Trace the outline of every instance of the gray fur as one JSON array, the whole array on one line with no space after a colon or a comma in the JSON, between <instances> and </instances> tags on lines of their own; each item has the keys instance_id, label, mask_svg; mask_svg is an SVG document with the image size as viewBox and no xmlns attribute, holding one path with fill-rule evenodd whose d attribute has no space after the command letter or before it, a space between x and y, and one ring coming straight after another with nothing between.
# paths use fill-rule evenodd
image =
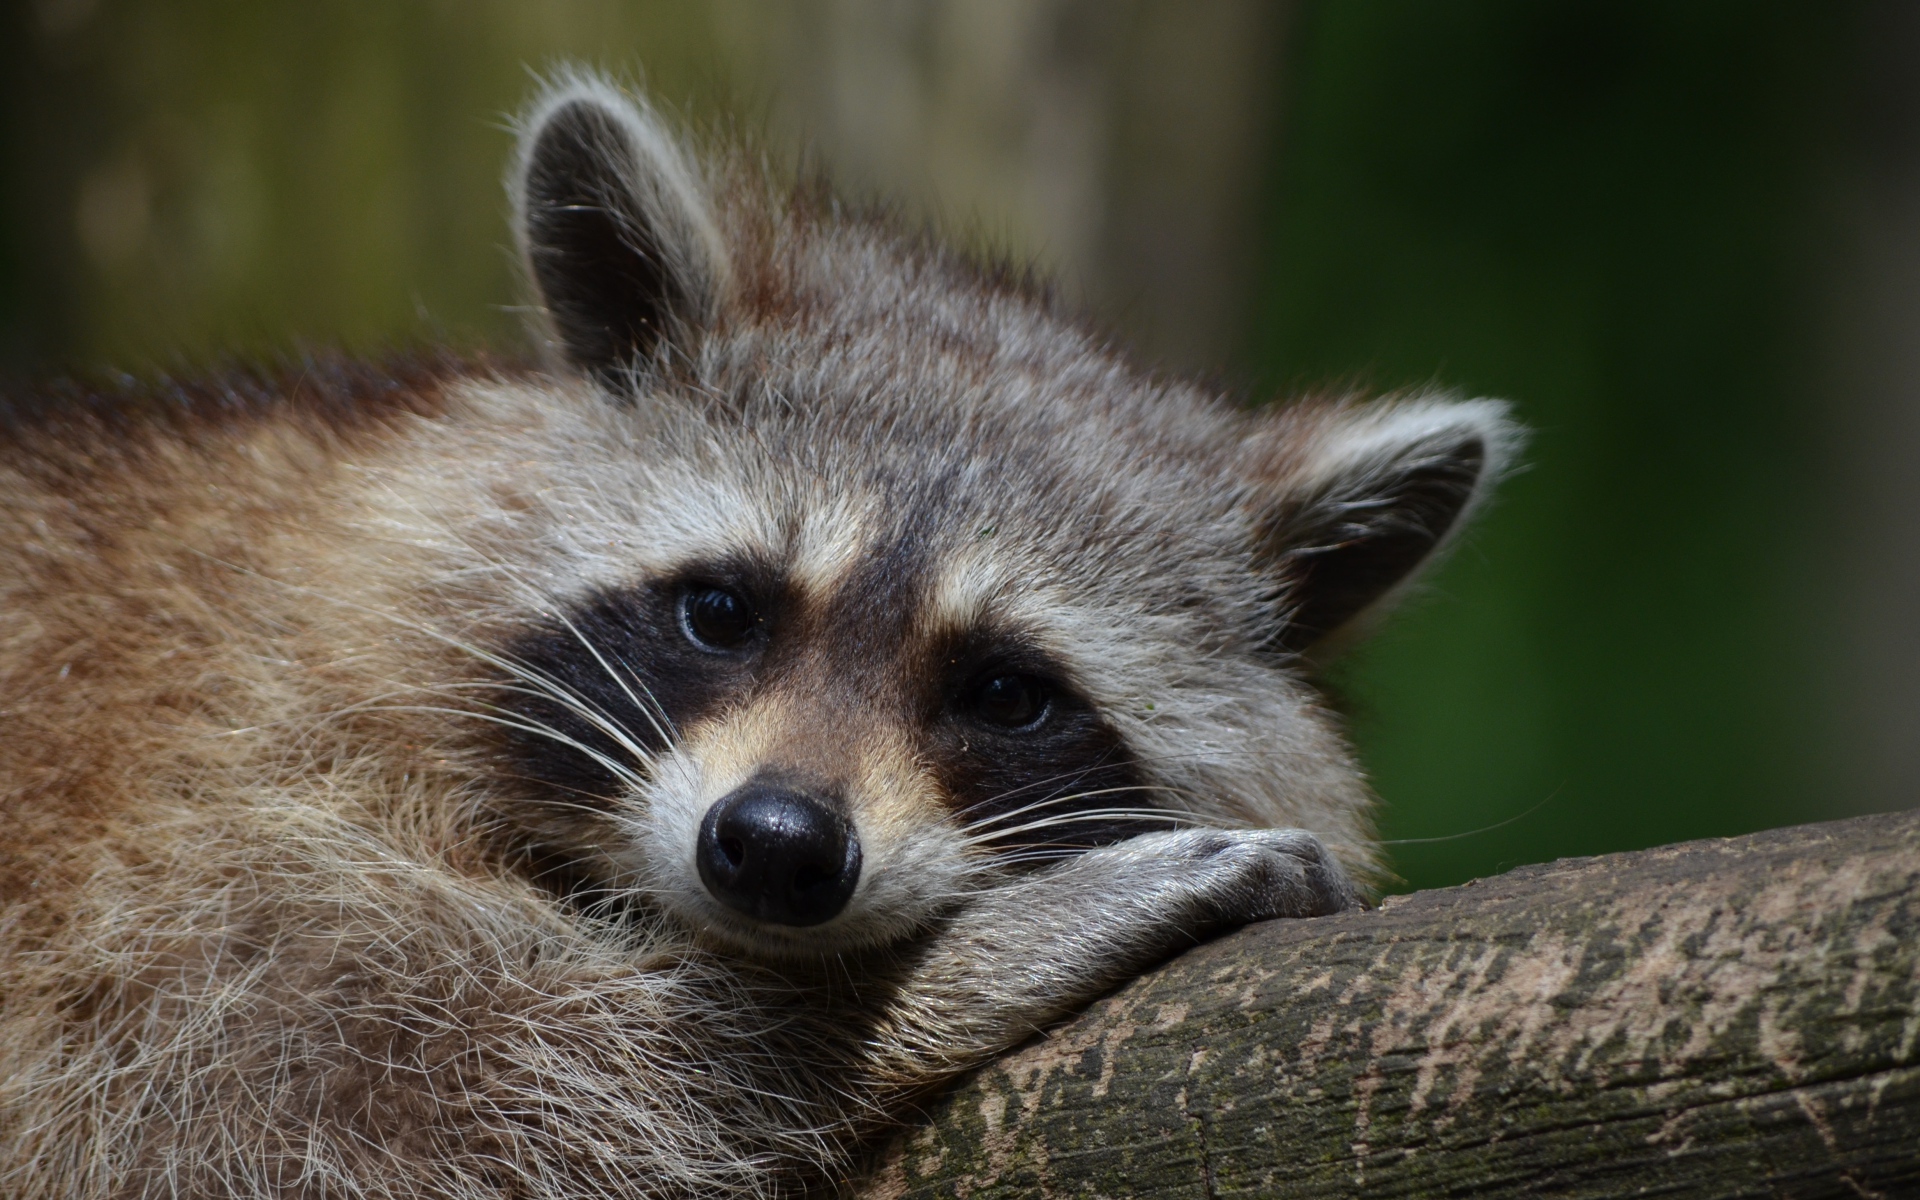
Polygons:
<instances>
[{"instance_id":1,"label":"gray fur","mask_svg":"<svg viewBox=\"0 0 1920 1200\"><path fill-rule=\"evenodd\" d=\"M279 408L246 419L219 405L111 430L49 424L0 453L0 533L30 551L0 565L0 684L20 734L0 748L0 1115L0 1189L24 1199L174 1195L400 1197L786 1196L838 1187L914 1099L1197 939L1247 921L1341 911L1376 864L1366 784L1302 664L1391 596L1483 500L1520 440L1501 404L1425 396L1242 412L1195 385L1145 374L1022 283L764 176L742 152L689 153L659 120L602 82L574 75L532 106L515 172L516 229L536 279L561 279L569 259L545 253L540 195L601 197L620 246L651 262L542 316L549 371L452 368L352 405L299 407L328 384L304 373ZM1031 816L1048 822L1113 807L1160 821L1157 831L1041 861L1003 850L959 796L978 753L941 706L941 648L990 633L1046 660L1086 710L1087 743L1128 762L1124 795L1053 795ZM857 829L865 864L846 911L815 927L769 927L718 905L692 866L701 815L732 789L769 768L817 781ZM645 676L592 621L595 602L635 613L663 580L737 561L764 565L791 610L736 682L673 715L658 695L699 672ZM529 794L501 756L519 733L609 776L607 795ZM581 180L528 182L555 116L588 107L592 145ZM576 683L527 658L530 632L587 665ZM591 299L629 286L648 322L595 312ZM1289 639L1303 611L1343 626Z\"/></svg>"}]
</instances>

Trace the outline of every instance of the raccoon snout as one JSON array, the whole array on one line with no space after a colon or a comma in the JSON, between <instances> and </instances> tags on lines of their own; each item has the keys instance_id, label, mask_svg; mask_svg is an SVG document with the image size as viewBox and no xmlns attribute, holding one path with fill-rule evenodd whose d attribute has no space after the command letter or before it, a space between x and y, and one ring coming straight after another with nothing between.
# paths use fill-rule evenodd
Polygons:
<instances>
[{"instance_id":1,"label":"raccoon snout","mask_svg":"<svg viewBox=\"0 0 1920 1200\"><path fill-rule=\"evenodd\" d=\"M699 875L712 895L727 906L764 922L792 926L812 926L828 921L844 909L857 884L861 867L861 846L849 821L831 806L791 787L752 781L714 803L701 823L696 853Z\"/></svg>"}]
</instances>

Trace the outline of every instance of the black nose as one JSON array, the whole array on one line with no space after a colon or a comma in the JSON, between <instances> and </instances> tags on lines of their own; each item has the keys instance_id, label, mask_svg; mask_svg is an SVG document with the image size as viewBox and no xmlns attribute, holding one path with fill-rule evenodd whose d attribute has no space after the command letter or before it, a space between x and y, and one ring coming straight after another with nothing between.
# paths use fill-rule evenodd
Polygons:
<instances>
[{"instance_id":1,"label":"black nose","mask_svg":"<svg viewBox=\"0 0 1920 1200\"><path fill-rule=\"evenodd\" d=\"M713 805L701 823L697 853L698 870L710 893L728 906L763 921L790 926L808 926L825 922L843 911L858 881L861 863L860 845L849 822L830 806L797 790L764 783L747 783Z\"/></svg>"}]
</instances>

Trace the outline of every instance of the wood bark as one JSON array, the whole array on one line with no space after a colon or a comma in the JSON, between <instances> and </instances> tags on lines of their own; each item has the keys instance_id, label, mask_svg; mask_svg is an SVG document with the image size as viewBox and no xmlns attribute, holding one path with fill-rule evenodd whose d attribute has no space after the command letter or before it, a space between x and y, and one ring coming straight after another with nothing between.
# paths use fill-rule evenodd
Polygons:
<instances>
[{"instance_id":1,"label":"wood bark","mask_svg":"<svg viewBox=\"0 0 1920 1200\"><path fill-rule=\"evenodd\" d=\"M1310 921L1273 921L1199 947L977 1074L932 1107L929 1122L891 1147L864 1190L866 1198L1472 1196L1900 1197L1920 1195L1920 811L1531 867L1461 886L1388 899L1378 910Z\"/></svg>"}]
</instances>

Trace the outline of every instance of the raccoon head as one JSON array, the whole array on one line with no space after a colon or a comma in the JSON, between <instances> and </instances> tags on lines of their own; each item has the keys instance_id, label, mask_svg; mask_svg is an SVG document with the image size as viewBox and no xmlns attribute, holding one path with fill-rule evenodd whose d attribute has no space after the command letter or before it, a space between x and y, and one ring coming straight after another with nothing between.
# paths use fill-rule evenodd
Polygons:
<instances>
[{"instance_id":1,"label":"raccoon head","mask_svg":"<svg viewBox=\"0 0 1920 1200\"><path fill-rule=\"evenodd\" d=\"M500 776L527 863L577 893L642 903L739 952L784 956L878 945L909 937L985 881L1145 830L1183 823L1305 826L1357 868L1370 866L1367 789L1301 665L1405 585L1480 501L1517 443L1501 404L1430 397L1304 404L1258 414L1140 372L1017 282L805 193L780 192L735 156L697 160L646 109L599 81L574 78L547 94L526 122L515 176L516 230L560 379L541 399L549 432L530 437L518 463L542 478L522 503L545 556L526 573L555 581L500 648L508 729Z\"/></svg>"}]
</instances>

